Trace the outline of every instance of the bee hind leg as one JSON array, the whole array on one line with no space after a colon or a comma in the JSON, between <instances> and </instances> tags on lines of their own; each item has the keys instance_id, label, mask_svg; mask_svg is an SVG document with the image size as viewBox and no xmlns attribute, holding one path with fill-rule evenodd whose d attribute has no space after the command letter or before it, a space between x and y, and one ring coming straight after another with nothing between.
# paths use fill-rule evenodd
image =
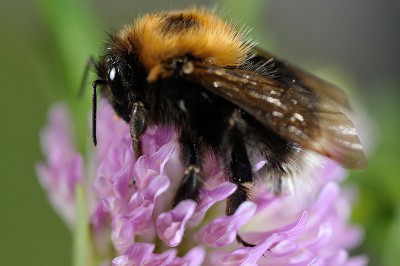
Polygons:
<instances>
[{"instance_id":1,"label":"bee hind leg","mask_svg":"<svg viewBox=\"0 0 400 266\"><path fill-rule=\"evenodd\" d=\"M245 143L245 135L242 129L246 122L242 120L240 116L240 111L235 111L229 121L228 130L225 132L224 141L222 148L229 178L229 181L237 185L236 191L227 198L226 215L233 215L240 205L245 201L250 199L250 192L254 185L254 177L251 164L248 155ZM237 241L247 247L251 247L256 246L245 241L237 234Z\"/></svg>"},{"instance_id":2,"label":"bee hind leg","mask_svg":"<svg viewBox=\"0 0 400 266\"><path fill-rule=\"evenodd\" d=\"M185 132L182 132L179 140L181 145L181 160L185 167L186 167L183 179L181 185L180 185L171 205L174 207L183 200L187 199L198 200L200 188L202 187L202 181L200 173L201 171L201 141L197 138L192 135Z\"/></svg>"}]
</instances>

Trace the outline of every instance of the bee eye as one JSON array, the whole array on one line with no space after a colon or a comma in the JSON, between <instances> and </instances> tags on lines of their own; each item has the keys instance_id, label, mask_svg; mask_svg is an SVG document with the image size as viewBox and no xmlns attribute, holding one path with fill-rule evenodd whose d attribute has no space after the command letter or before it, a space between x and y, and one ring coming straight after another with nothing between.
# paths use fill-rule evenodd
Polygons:
<instances>
[{"instance_id":1,"label":"bee eye","mask_svg":"<svg viewBox=\"0 0 400 266\"><path fill-rule=\"evenodd\" d=\"M124 103L125 101L125 97L124 88L121 81L121 78L118 67L114 66L113 66L109 69L108 74L108 83L112 93L118 103Z\"/></svg>"}]
</instances>

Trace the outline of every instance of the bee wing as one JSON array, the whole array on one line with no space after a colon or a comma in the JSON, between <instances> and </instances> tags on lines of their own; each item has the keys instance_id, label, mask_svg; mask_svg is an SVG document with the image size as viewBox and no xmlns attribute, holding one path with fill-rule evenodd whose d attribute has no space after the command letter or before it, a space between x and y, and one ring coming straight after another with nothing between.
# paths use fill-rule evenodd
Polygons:
<instances>
[{"instance_id":1,"label":"bee wing","mask_svg":"<svg viewBox=\"0 0 400 266\"><path fill-rule=\"evenodd\" d=\"M251 70L241 69L232 69L202 65L198 63L193 63L194 67L187 77L194 82L199 84L212 93L222 97L244 110L266 127L283 137L298 143L305 148L313 150L330 158L348 168L359 169L366 166L366 160L362 151L362 147L356 133L354 126L348 117L340 111L336 104L324 94L309 89L296 84L288 88L284 88L281 84L274 80Z\"/></svg>"},{"instance_id":2,"label":"bee wing","mask_svg":"<svg viewBox=\"0 0 400 266\"><path fill-rule=\"evenodd\" d=\"M257 56L262 57L266 61L270 60L279 62L286 68L308 88L314 91L327 96L331 100L340 105L348 109L351 109L351 107L347 97L343 90L339 88L339 87L320 78L276 56L259 48L255 47L255 51Z\"/></svg>"}]
</instances>

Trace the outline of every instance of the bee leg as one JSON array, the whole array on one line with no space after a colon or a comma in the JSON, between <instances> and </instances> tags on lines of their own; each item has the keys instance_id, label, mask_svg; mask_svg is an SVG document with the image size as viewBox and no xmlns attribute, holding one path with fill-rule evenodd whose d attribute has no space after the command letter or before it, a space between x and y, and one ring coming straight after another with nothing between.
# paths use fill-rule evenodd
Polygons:
<instances>
[{"instance_id":1,"label":"bee leg","mask_svg":"<svg viewBox=\"0 0 400 266\"><path fill-rule=\"evenodd\" d=\"M130 125L130 132L132 140L132 146L136 159L142 155L142 152L141 137L145 132L147 128L146 114L147 112L142 102L135 102L133 105L131 116Z\"/></svg>"},{"instance_id":2,"label":"bee leg","mask_svg":"<svg viewBox=\"0 0 400 266\"><path fill-rule=\"evenodd\" d=\"M247 155L247 151L243 142L243 139L237 139L239 135L235 129L231 132L233 136L232 140L231 159L229 166L229 181L237 185L236 191L228 198L227 207L226 211L227 215L232 215L237 210L241 203L249 199L250 194L249 192L253 185L253 177L252 168L249 160Z\"/></svg>"},{"instance_id":3,"label":"bee leg","mask_svg":"<svg viewBox=\"0 0 400 266\"><path fill-rule=\"evenodd\" d=\"M186 133L182 133L179 140L181 145L181 160L186 168L182 183L179 188L172 203L172 207L174 207L183 200L187 199L191 199L197 201L199 196L199 191L202 185L200 173L201 166L200 157L201 159L200 150L200 141L196 138Z\"/></svg>"},{"instance_id":4,"label":"bee leg","mask_svg":"<svg viewBox=\"0 0 400 266\"><path fill-rule=\"evenodd\" d=\"M227 215L233 215L240 205L247 200L249 200L251 188L253 187L253 176L252 169L243 140L240 136L239 131L234 128L231 132L232 141L231 160L229 165L230 171L229 181L237 185L237 189L233 194L228 197L227 202L226 211ZM250 244L242 239L239 234L236 237L238 242L247 247L252 247L256 245Z\"/></svg>"},{"instance_id":5,"label":"bee leg","mask_svg":"<svg viewBox=\"0 0 400 266\"><path fill-rule=\"evenodd\" d=\"M247 150L245 144L244 135L241 126L245 123L240 117L240 111L235 111L229 121L228 129L224 138L226 142L222 145L225 145L225 159L228 169L229 181L237 185L236 191L228 197L227 202L226 211L227 215L233 215L240 205L247 200L249 200L251 190L254 185L252 166L248 157ZM250 244L245 241L237 234L237 241L245 246L253 247L254 245Z\"/></svg>"}]
</instances>

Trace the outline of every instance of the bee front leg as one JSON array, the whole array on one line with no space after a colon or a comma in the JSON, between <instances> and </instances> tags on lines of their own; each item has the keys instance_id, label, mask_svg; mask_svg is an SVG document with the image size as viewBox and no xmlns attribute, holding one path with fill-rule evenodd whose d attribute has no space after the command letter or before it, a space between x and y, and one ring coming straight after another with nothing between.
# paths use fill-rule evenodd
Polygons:
<instances>
[{"instance_id":1,"label":"bee front leg","mask_svg":"<svg viewBox=\"0 0 400 266\"><path fill-rule=\"evenodd\" d=\"M200 174L201 170L201 141L190 133L182 132L179 139L181 146L181 160L186 168L182 183L179 187L175 197L172 203L172 207L175 207L180 201L187 199L198 200L200 188L202 187L202 182Z\"/></svg>"},{"instance_id":2,"label":"bee front leg","mask_svg":"<svg viewBox=\"0 0 400 266\"><path fill-rule=\"evenodd\" d=\"M135 102L133 105L131 116L130 125L130 132L132 140L132 146L136 159L140 157L142 154L142 149L141 138L142 136L145 132L147 128L146 114L147 112L142 102Z\"/></svg>"}]
</instances>

